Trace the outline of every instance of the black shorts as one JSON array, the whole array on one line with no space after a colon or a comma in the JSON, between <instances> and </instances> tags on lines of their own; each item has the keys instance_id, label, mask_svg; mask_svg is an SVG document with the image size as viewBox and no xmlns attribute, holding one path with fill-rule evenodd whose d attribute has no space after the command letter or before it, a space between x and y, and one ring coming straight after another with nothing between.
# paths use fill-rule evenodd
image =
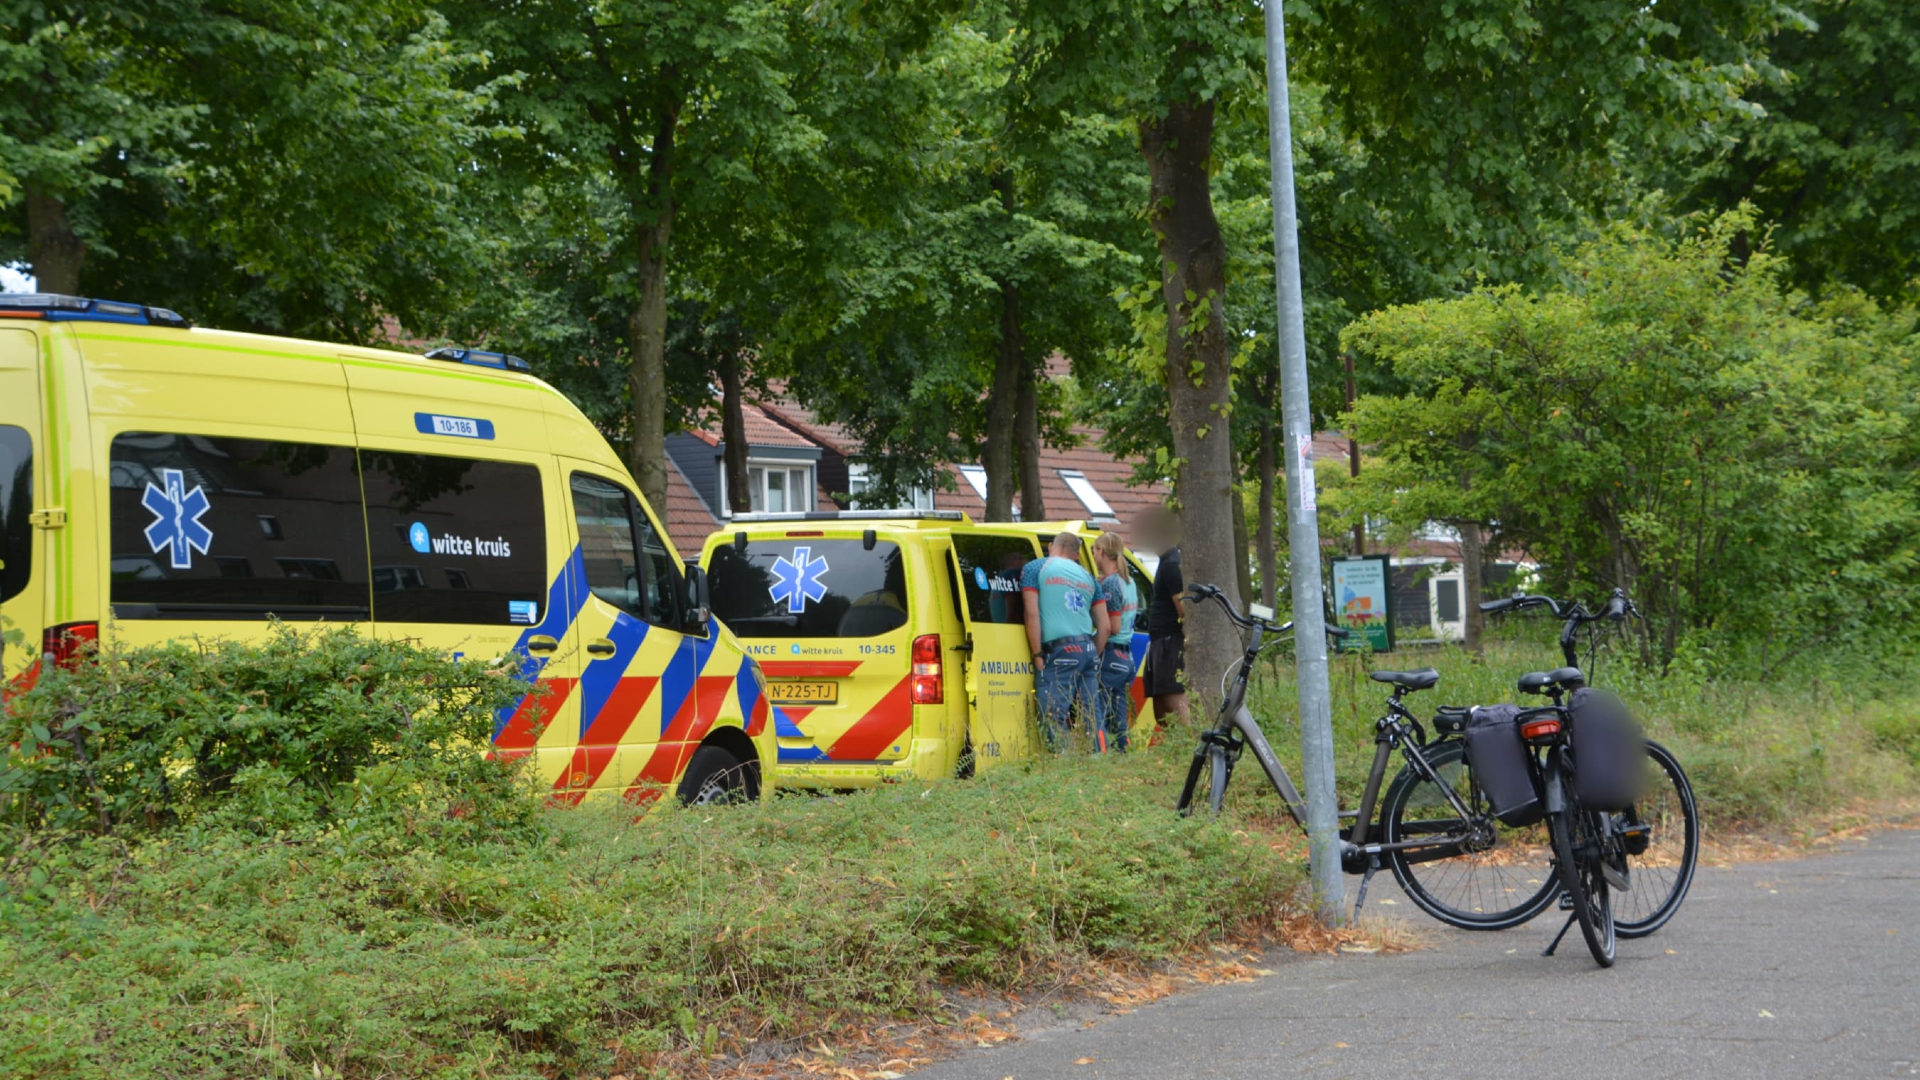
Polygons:
<instances>
[{"instance_id":1,"label":"black shorts","mask_svg":"<svg viewBox=\"0 0 1920 1080\"><path fill-rule=\"evenodd\" d=\"M1143 667L1145 694L1154 697L1185 693L1185 688L1181 681L1184 662L1183 651L1184 641L1183 636L1152 638Z\"/></svg>"}]
</instances>

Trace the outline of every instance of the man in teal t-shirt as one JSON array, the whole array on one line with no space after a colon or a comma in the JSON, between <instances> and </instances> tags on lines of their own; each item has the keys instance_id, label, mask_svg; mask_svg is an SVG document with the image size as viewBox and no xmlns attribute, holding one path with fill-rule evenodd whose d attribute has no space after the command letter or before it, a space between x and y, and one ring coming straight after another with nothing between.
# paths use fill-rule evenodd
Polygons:
<instances>
[{"instance_id":1,"label":"man in teal t-shirt","mask_svg":"<svg viewBox=\"0 0 1920 1080\"><path fill-rule=\"evenodd\" d=\"M1097 716L1097 675L1099 658L1109 633L1106 605L1091 574L1079 564L1080 538L1064 531L1052 539L1048 557L1031 561L1023 568L1021 581L1027 630L1036 672L1036 700L1050 738L1063 748L1075 706L1090 725Z\"/></svg>"}]
</instances>

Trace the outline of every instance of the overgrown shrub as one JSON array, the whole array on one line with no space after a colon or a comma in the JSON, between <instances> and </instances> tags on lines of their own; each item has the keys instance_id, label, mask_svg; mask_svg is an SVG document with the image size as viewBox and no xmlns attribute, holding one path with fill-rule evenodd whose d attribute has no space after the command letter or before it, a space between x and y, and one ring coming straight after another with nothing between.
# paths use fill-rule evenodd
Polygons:
<instances>
[{"instance_id":1,"label":"overgrown shrub","mask_svg":"<svg viewBox=\"0 0 1920 1080\"><path fill-rule=\"evenodd\" d=\"M195 822L266 832L394 814L461 820L489 829L524 827L533 812L516 767L485 757L495 711L522 689L508 672L400 642L371 639L351 629L274 627L262 642L178 641L161 646L109 647L71 670L47 670L32 690L11 699L0 718L0 803L8 828L127 834Z\"/></svg>"},{"instance_id":2,"label":"overgrown shrub","mask_svg":"<svg viewBox=\"0 0 1920 1080\"><path fill-rule=\"evenodd\" d=\"M748 1050L744 1038L834 1039L838 1023L942 1016L942 979L1024 990L1055 985L1089 957L1152 959L1293 913L1302 853L1228 820L1181 820L1170 811L1186 745L1122 759L1050 758L964 780L900 784L860 795L781 798L760 806L689 809L663 803L640 820L618 799L536 812L547 827L541 837L416 835L328 827L292 839L197 827L141 843L110 836L20 848L0 868L0 1060L34 1077L549 1077L645 1073L658 1051Z\"/></svg>"}]
</instances>

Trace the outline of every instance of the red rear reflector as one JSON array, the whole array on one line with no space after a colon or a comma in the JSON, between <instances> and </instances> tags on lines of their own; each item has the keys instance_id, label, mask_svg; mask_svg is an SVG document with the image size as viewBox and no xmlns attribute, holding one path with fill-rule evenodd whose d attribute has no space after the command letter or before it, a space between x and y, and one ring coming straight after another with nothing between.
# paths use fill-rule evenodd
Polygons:
<instances>
[{"instance_id":1,"label":"red rear reflector","mask_svg":"<svg viewBox=\"0 0 1920 1080\"><path fill-rule=\"evenodd\" d=\"M1523 739L1530 741L1556 736L1560 733L1562 725L1558 718L1542 718L1523 723L1520 728Z\"/></svg>"},{"instance_id":2,"label":"red rear reflector","mask_svg":"<svg viewBox=\"0 0 1920 1080\"><path fill-rule=\"evenodd\" d=\"M914 704L941 704L944 700L944 683L941 656L941 642L938 634L915 637L911 651L911 699Z\"/></svg>"},{"instance_id":3,"label":"red rear reflector","mask_svg":"<svg viewBox=\"0 0 1920 1080\"><path fill-rule=\"evenodd\" d=\"M816 538L824 536L824 532L819 530L811 530L807 531L790 531L785 534L788 538Z\"/></svg>"},{"instance_id":4,"label":"red rear reflector","mask_svg":"<svg viewBox=\"0 0 1920 1080\"><path fill-rule=\"evenodd\" d=\"M45 629L43 636L43 655L51 657L53 664L59 667L71 669L85 653L98 644L98 622L79 622L58 625Z\"/></svg>"}]
</instances>

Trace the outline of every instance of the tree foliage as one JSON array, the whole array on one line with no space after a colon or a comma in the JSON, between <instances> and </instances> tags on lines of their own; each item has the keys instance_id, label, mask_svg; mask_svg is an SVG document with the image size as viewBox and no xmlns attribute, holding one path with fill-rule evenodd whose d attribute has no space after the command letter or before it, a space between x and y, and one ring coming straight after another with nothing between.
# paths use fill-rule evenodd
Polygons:
<instances>
[{"instance_id":1,"label":"tree foliage","mask_svg":"<svg viewBox=\"0 0 1920 1080\"><path fill-rule=\"evenodd\" d=\"M1489 285L1462 297L1388 309L1359 319L1343 336L1348 345L1393 366L1409 393L1365 396L1348 419L1374 456L1352 491L1350 507L1410 525L1432 519L1496 522L1502 542L1535 555L1553 589L1587 595L1614 584L1627 588L1650 614L1651 645L1667 660L1684 645L1713 647L1770 666L1814 642L1912 624L1920 555L1920 493L1914 469L1920 444L1920 343L1912 311L1888 310L1855 293L1814 305L1787 287L1788 264L1763 248L1742 264L1727 261L1728 244L1756 222L1745 212L1714 218L1677 241L1622 227L1564 256L1559 283L1538 289Z\"/></svg>"}]
</instances>

